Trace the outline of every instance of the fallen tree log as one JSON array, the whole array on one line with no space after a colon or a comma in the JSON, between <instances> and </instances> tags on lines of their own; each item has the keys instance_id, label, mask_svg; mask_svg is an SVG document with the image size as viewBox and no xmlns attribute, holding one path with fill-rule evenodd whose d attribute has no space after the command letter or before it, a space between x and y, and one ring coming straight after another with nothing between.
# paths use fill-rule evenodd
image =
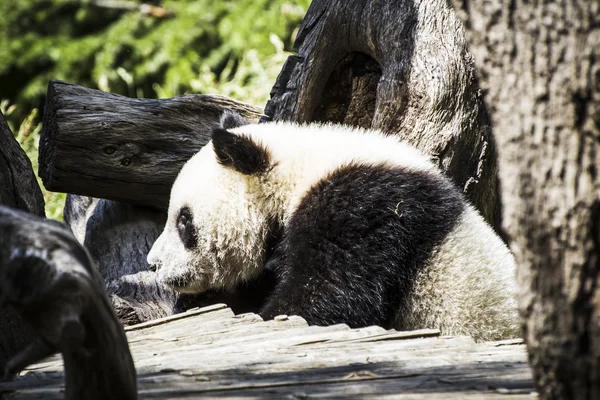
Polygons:
<instances>
[{"instance_id":1,"label":"fallen tree log","mask_svg":"<svg viewBox=\"0 0 600 400\"><path fill-rule=\"evenodd\" d=\"M27 156L18 143L5 120L3 115L0 111L0 204L26 211L39 216L44 216L44 200L33 171L31 163ZM8 360L27 345L33 341L34 335L32 330L15 311L9 304L3 307L0 303L0 371L4 368Z\"/></svg>"},{"instance_id":2,"label":"fallen tree log","mask_svg":"<svg viewBox=\"0 0 600 400\"><path fill-rule=\"evenodd\" d=\"M162 100L150 99L135 99L78 86L59 81L50 81L48 88L42 135L40 141L39 173L45 186L49 190L128 202L141 205L166 208L171 186L182 165L209 140L212 129L218 125L223 110L234 110L249 120L256 121L262 113L260 109L222 96L210 95L191 95Z\"/></svg>"},{"instance_id":3,"label":"fallen tree log","mask_svg":"<svg viewBox=\"0 0 600 400\"><path fill-rule=\"evenodd\" d=\"M26 211L38 216L45 216L44 200L33 170L31 162L15 138L8 125L5 120L4 116L0 111L0 205L4 205L10 207Z\"/></svg>"},{"instance_id":4,"label":"fallen tree log","mask_svg":"<svg viewBox=\"0 0 600 400\"><path fill-rule=\"evenodd\" d=\"M172 290L157 282L155 272L149 271L146 256L152 245L163 229L166 219L166 212L154 209L108 200L69 194L66 200L64 212L65 224L70 227L75 237L89 252L93 262L102 277L110 299L120 321L127 325L143 322L173 314L175 309L176 295Z\"/></svg>"},{"instance_id":5,"label":"fallen tree log","mask_svg":"<svg viewBox=\"0 0 600 400\"><path fill-rule=\"evenodd\" d=\"M27 366L57 352L61 352L64 361L66 380L65 399L136 399L136 372L123 328L112 309L99 275L95 269L87 252L62 224L0 206L0 235L3 239L0 243L0 298L16 308L21 316L33 327L38 337L31 345L10 360L5 370L5 378L10 378Z\"/></svg>"}]
</instances>

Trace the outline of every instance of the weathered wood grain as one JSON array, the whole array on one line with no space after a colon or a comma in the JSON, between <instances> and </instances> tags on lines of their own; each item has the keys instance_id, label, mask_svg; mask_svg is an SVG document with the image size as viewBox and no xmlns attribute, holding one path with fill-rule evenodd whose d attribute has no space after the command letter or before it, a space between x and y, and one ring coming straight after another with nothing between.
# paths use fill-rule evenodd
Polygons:
<instances>
[{"instance_id":1,"label":"weathered wood grain","mask_svg":"<svg viewBox=\"0 0 600 400\"><path fill-rule=\"evenodd\" d=\"M86 247L106 286L107 291L119 318L123 323L129 325L173 314L175 310L176 295L172 290L157 282L156 274L148 269L146 255L163 228L166 220L166 211L108 200L68 194L64 210L65 223L70 227L78 241Z\"/></svg>"},{"instance_id":2,"label":"weathered wood grain","mask_svg":"<svg viewBox=\"0 0 600 400\"><path fill-rule=\"evenodd\" d=\"M20 146L9 127L1 111L0 113L0 204L25 211L40 216L44 216L44 202L41 191L34 174L30 160ZM32 330L15 311L11 306L0 304L0 371L4 370L9 359L33 341L34 335Z\"/></svg>"},{"instance_id":3,"label":"weathered wood grain","mask_svg":"<svg viewBox=\"0 0 600 400\"><path fill-rule=\"evenodd\" d=\"M166 208L172 183L183 164L209 140L213 127L217 126L223 110L235 110L249 120L257 120L261 114L261 109L222 96L212 95L191 95L162 100L152 99L135 99L78 86L59 81L50 81L48 88L40 145L40 175L46 188L50 190L121 201L142 205Z\"/></svg>"},{"instance_id":4,"label":"weathered wood grain","mask_svg":"<svg viewBox=\"0 0 600 400\"><path fill-rule=\"evenodd\" d=\"M533 386L522 340L478 343L467 337L440 337L437 330L406 332L387 331L380 327L352 329L344 325L324 327L310 326L300 317L282 317L266 322L254 314L235 315L222 304L192 311L127 328L127 335L138 372L139 395L144 398L169 399L217 398L230 399L298 398L395 399L532 399ZM4 392L7 399L59 398L62 385L61 360L55 358L30 367L25 375L8 384L0 384L0 393Z\"/></svg>"},{"instance_id":5,"label":"weathered wood grain","mask_svg":"<svg viewBox=\"0 0 600 400\"><path fill-rule=\"evenodd\" d=\"M59 223L0 206L0 302L11 304L34 330L37 336L36 340L7 363L5 377L10 378L27 366L59 351L64 361L64 372L66 383L64 398L69 400L82 399L98 400L103 399L124 400L137 398L135 369L124 331L113 310L103 287L102 281L85 249L79 245L66 227Z\"/></svg>"},{"instance_id":6,"label":"weathered wood grain","mask_svg":"<svg viewBox=\"0 0 600 400\"><path fill-rule=\"evenodd\" d=\"M8 125L2 113L0 113L0 204L13 208L23 210L38 216L44 216L44 200L39 186L32 168L31 162L15 138Z\"/></svg>"},{"instance_id":7,"label":"weathered wood grain","mask_svg":"<svg viewBox=\"0 0 600 400\"><path fill-rule=\"evenodd\" d=\"M503 225L510 238L510 247L515 255L519 285L518 296L524 336L528 345L530 361L541 397L545 399L600 399L600 178L598 168L600 164L600 3L596 0L563 0L548 2L512 2L480 0L452 0L464 22L471 50L474 54L500 149L502 191L504 216Z\"/></svg>"},{"instance_id":8,"label":"weathered wood grain","mask_svg":"<svg viewBox=\"0 0 600 400\"><path fill-rule=\"evenodd\" d=\"M495 228L500 228L500 211L497 193L497 157L488 114L479 90L471 54L468 52L461 24L445 0L388 1L352 0L313 0L299 31L294 47L297 54L288 58L271 92L271 99L265 107L265 113L271 120L312 121L331 121L381 130L398 135L432 156Z\"/></svg>"}]
</instances>

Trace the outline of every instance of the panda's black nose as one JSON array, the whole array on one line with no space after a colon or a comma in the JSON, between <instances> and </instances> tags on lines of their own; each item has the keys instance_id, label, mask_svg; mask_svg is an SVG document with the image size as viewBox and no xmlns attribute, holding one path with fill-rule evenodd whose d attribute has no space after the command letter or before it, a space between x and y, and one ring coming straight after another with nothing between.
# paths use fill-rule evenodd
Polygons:
<instances>
[{"instance_id":1,"label":"panda's black nose","mask_svg":"<svg viewBox=\"0 0 600 400\"><path fill-rule=\"evenodd\" d=\"M153 272L156 272L158 268L158 265L156 264L149 264L148 267L149 270Z\"/></svg>"}]
</instances>

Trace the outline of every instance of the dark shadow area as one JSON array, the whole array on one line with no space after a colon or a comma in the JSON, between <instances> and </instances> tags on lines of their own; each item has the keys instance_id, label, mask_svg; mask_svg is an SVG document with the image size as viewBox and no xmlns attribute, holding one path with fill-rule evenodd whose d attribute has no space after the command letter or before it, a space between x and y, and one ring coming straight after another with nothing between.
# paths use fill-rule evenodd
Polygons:
<instances>
[{"instance_id":1,"label":"dark shadow area","mask_svg":"<svg viewBox=\"0 0 600 400\"><path fill-rule=\"evenodd\" d=\"M377 97L377 88L381 75L381 67L374 59L363 53L350 53L336 65L326 84L318 105L315 110L314 117L314 122L331 122L362 127L366 129L370 128L374 116Z\"/></svg>"},{"instance_id":2,"label":"dark shadow area","mask_svg":"<svg viewBox=\"0 0 600 400\"><path fill-rule=\"evenodd\" d=\"M369 128L377 128L387 132L397 132L405 113L409 100L409 91L406 85L410 78L418 18L418 12L413 2L371 2L364 0L313 0L298 33L293 49L298 53L288 58L271 91L271 98L265 107L266 120L287 120L301 122L334 122Z\"/></svg>"}]
</instances>

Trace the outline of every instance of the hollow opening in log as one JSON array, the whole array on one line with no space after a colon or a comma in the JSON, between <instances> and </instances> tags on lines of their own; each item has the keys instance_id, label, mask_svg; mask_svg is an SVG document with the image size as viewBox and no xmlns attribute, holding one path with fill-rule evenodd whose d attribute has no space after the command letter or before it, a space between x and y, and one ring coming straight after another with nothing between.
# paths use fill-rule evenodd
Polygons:
<instances>
[{"instance_id":1,"label":"hollow opening in log","mask_svg":"<svg viewBox=\"0 0 600 400\"><path fill-rule=\"evenodd\" d=\"M353 52L345 56L335 67L326 84L319 104L315 110L314 121L342 123L366 128L370 128L374 117L377 94L377 89L382 73L380 65L371 57L363 53Z\"/></svg>"}]
</instances>

